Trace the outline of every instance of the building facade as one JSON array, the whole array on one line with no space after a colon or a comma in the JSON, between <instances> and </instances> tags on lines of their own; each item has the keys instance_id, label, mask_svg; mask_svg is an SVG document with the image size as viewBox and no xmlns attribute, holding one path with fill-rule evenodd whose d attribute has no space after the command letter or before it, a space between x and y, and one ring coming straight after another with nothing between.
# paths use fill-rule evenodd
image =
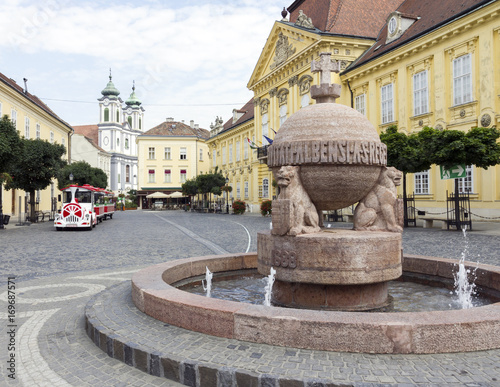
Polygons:
<instances>
[{"instance_id":1,"label":"building facade","mask_svg":"<svg viewBox=\"0 0 500 387\"><path fill-rule=\"evenodd\" d=\"M428 126L441 130L452 129L465 132L474 127L497 127L500 119L500 2L470 0L431 2L424 7L418 0L407 0L388 14L376 42L354 63L341 74L343 92L341 102L350 105L363 113L380 132L392 125L397 125L399 131L409 134L420 131L423 127ZM491 167L486 170L467 165L467 177L459 180L459 190L470 193L472 219L500 219L500 166ZM408 175L408 193L415 193L415 208L437 214L446 212L447 193L454 192L454 179L441 180L439 166L432 166L431 170Z\"/></svg>"},{"instance_id":2,"label":"building facade","mask_svg":"<svg viewBox=\"0 0 500 387\"><path fill-rule=\"evenodd\" d=\"M64 145L67 151L64 159L71 161L71 137L73 133L73 129L37 97L28 92L26 78L24 88L18 85L15 81L0 73L0 116L8 115L14 124L21 137L28 139L40 139ZM3 214L13 216L24 215L29 194L23 191L14 189L7 191L3 190ZM55 179L47 188L36 192L35 202L39 211L49 211L53 209L54 202L60 192L57 188L57 183Z\"/></svg>"},{"instance_id":3,"label":"building facade","mask_svg":"<svg viewBox=\"0 0 500 387\"><path fill-rule=\"evenodd\" d=\"M107 152L111 154L110 179L110 189L117 193L123 193L137 189L138 163L137 154L138 154L136 141L138 136L143 133L144 117L144 108L140 105L142 104L135 94L135 84L132 88L132 93L123 106L123 101L119 96L120 93L113 84L111 74L110 74L109 81L104 90L101 91L102 96L98 99L99 103L98 145Z\"/></svg>"},{"instance_id":4,"label":"building facade","mask_svg":"<svg viewBox=\"0 0 500 387\"><path fill-rule=\"evenodd\" d=\"M72 126L75 132L72 137L72 161L85 161L91 165L92 167L99 168L105 172L107 177L107 187L109 190L110 184L110 176L111 154L97 145L98 143L96 136L93 138L87 135L98 135L97 125L89 125L87 126Z\"/></svg>"},{"instance_id":5,"label":"building facade","mask_svg":"<svg viewBox=\"0 0 500 387\"><path fill-rule=\"evenodd\" d=\"M235 199L244 200L249 211L256 213L259 209L259 203L265 198L270 198L272 193L269 189L271 181L259 178L260 164L258 158L256 147L252 145L256 140L254 120L254 104L252 99L240 109L234 109L232 117L224 123L222 119L217 117L210 127L210 138L207 142L210 152L210 165L212 172L217 168L225 176L233 190L227 194L230 202Z\"/></svg>"},{"instance_id":6,"label":"building facade","mask_svg":"<svg viewBox=\"0 0 500 387\"><path fill-rule=\"evenodd\" d=\"M210 136L208 130L200 128L192 120L189 126L183 122L174 121L172 117L167 120L138 136L136 145L138 153L138 189L137 193L142 208L148 208L147 195L156 192L162 192L168 194L178 191L182 191L182 184L187 180L195 177L202 173L208 173L210 168L209 149L206 142Z\"/></svg>"}]
</instances>

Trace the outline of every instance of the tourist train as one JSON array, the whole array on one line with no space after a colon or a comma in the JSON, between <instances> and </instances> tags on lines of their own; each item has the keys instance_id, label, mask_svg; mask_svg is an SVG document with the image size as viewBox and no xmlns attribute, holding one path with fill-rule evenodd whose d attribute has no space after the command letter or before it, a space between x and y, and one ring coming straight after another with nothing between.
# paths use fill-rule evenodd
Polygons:
<instances>
[{"instance_id":1,"label":"tourist train","mask_svg":"<svg viewBox=\"0 0 500 387\"><path fill-rule=\"evenodd\" d=\"M112 218L115 211L115 205L112 192L86 184L81 186L75 185L71 185L63 189L62 208L56 215L54 222L57 231L61 231L65 228L82 228L90 230L97 225L97 223L108 218Z\"/></svg>"}]
</instances>

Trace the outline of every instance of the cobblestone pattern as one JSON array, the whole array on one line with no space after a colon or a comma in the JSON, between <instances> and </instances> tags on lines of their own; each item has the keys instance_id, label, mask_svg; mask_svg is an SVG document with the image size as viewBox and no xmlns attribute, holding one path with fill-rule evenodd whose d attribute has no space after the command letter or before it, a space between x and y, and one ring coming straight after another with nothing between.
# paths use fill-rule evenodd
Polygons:
<instances>
[{"instance_id":1,"label":"cobblestone pattern","mask_svg":"<svg viewBox=\"0 0 500 387\"><path fill-rule=\"evenodd\" d=\"M261 230L269 230L270 219L255 215L242 216L186 213L182 211L158 212L128 211L117 213L113 219L99 224L94 231L70 232L56 232L49 221L27 227L15 227L12 221L6 230L0 230L0 323L2 327L0 339L0 386L180 386L168 378L192 385L201 377L210 385L266 386L401 385L445 385L500 386L500 350L462 354L426 355L376 355L321 352L267 346L210 337L163 325L137 311L130 303L128 286L132 273L143 267L173 259L212 254L217 247L231 253L256 250L256 233ZM405 229L403 236L404 252L457 258L468 244L468 260L500 265L500 224L474 224L474 231L465 239L460 232L415 228ZM9 275L16 276L16 380L7 379L7 325L6 280ZM113 333L99 336L99 348L87 335L84 316L85 306L94 294L108 287L101 295L110 298L102 302L109 307L103 309L94 298L93 304L99 312L99 330L105 330L104 321L114 321ZM161 342L162 346L148 353L152 342ZM352 227L351 223L336 223L332 227ZM110 302L114 297L121 299L119 303ZM128 338L121 345L120 337Z\"/></svg>"}]
</instances>

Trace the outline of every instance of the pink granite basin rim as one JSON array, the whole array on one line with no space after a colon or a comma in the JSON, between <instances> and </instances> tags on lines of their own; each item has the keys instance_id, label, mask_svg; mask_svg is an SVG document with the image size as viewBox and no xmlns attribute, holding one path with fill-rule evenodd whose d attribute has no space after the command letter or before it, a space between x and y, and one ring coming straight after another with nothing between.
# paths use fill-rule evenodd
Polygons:
<instances>
[{"instance_id":1,"label":"pink granite basin rim","mask_svg":"<svg viewBox=\"0 0 500 387\"><path fill-rule=\"evenodd\" d=\"M170 284L192 277L203 275L207 266L214 273L257 268L257 253L197 257L171 261L146 268L134 274L132 281L132 298L137 308L155 319L190 330L226 338L273 345L331 351L378 353L436 353L473 351L500 348L500 303L464 310L426 312L390 313L338 312L269 307L203 297L179 290ZM449 259L407 255L403 259L403 271L437 277L452 278L455 261ZM476 285L500 291L500 267L488 265L477 265Z\"/></svg>"}]
</instances>

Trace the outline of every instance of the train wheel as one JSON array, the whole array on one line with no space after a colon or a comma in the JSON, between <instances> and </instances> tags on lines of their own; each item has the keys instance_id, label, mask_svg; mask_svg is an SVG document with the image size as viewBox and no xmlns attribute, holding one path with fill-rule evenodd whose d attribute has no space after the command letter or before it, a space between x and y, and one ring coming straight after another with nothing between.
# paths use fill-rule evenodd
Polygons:
<instances>
[{"instance_id":1,"label":"train wheel","mask_svg":"<svg viewBox=\"0 0 500 387\"><path fill-rule=\"evenodd\" d=\"M56 227L56 231L61 231L64 229L61 227Z\"/></svg>"},{"instance_id":2,"label":"train wheel","mask_svg":"<svg viewBox=\"0 0 500 387\"><path fill-rule=\"evenodd\" d=\"M111 214L109 216L111 220L113 218L113 214Z\"/></svg>"}]
</instances>

